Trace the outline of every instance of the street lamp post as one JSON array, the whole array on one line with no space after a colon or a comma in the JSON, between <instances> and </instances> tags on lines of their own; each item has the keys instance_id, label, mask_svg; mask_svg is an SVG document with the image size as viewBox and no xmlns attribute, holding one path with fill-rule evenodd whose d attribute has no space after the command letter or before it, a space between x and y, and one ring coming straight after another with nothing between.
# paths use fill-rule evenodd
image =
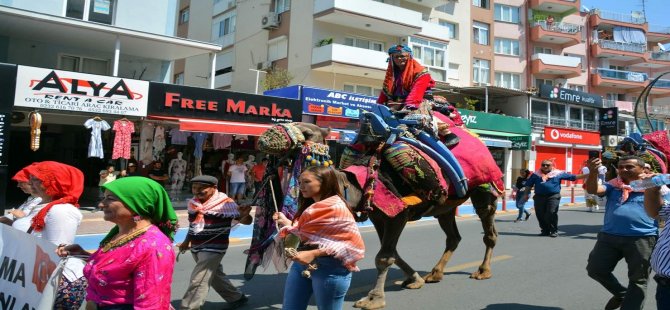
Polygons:
<instances>
[{"instance_id":1,"label":"street lamp post","mask_svg":"<svg viewBox=\"0 0 670 310\"><path fill-rule=\"evenodd\" d=\"M256 73L256 79L255 94L258 94L258 90L259 82L260 73L264 73L267 74L267 72L262 70L252 69L248 69L251 71L257 72Z\"/></svg>"}]
</instances>

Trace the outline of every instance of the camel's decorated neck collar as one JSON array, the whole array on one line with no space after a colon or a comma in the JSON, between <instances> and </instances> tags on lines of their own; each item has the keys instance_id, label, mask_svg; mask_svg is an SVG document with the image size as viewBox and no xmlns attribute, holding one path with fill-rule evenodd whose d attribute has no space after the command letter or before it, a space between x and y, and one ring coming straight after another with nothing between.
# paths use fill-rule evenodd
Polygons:
<instances>
[{"instance_id":1,"label":"camel's decorated neck collar","mask_svg":"<svg viewBox=\"0 0 670 310\"><path fill-rule=\"evenodd\" d=\"M329 146L325 144L309 141L303 143L301 155L305 156L305 162L307 165L318 166L323 166L328 167L334 165L329 154Z\"/></svg>"}]
</instances>

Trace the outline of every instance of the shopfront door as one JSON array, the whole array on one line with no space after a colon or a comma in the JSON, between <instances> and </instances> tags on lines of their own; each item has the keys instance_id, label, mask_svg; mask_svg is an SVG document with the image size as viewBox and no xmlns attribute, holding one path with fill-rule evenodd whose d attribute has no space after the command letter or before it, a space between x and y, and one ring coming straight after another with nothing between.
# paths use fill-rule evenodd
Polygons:
<instances>
[{"instance_id":1,"label":"shopfront door","mask_svg":"<svg viewBox=\"0 0 670 310\"><path fill-rule=\"evenodd\" d=\"M567 149L559 147L535 146L536 150L537 156L535 168L539 169L542 161L547 160L554 160L555 162L554 167L561 170L566 170L566 155Z\"/></svg>"}]
</instances>

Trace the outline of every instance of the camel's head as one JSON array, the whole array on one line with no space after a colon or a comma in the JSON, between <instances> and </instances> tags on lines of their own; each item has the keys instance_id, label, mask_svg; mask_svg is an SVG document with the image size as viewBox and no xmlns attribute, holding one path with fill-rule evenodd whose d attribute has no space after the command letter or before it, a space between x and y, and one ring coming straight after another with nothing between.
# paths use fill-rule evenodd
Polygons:
<instances>
[{"instance_id":1,"label":"camel's head","mask_svg":"<svg viewBox=\"0 0 670 310\"><path fill-rule=\"evenodd\" d=\"M283 155L289 152L296 150L306 142L313 142L321 144L325 144L325 137L330 133L330 129L323 129L314 124L304 123L290 123L286 124L278 124L267 130L258 138L258 146L261 151L267 153L274 155Z\"/></svg>"}]
</instances>

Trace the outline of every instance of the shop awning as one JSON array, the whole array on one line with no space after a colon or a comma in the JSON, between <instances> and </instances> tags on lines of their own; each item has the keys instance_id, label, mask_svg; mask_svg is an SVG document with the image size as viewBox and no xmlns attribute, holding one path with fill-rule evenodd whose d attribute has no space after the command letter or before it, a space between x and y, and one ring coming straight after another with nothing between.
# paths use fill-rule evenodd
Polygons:
<instances>
[{"instance_id":1,"label":"shop awning","mask_svg":"<svg viewBox=\"0 0 670 310\"><path fill-rule=\"evenodd\" d=\"M511 148L512 146L512 142L508 140L491 138L485 137L480 137L486 146L490 147Z\"/></svg>"},{"instance_id":2,"label":"shop awning","mask_svg":"<svg viewBox=\"0 0 670 310\"><path fill-rule=\"evenodd\" d=\"M259 136L268 129L274 125L270 124L261 124L241 122L219 121L189 119L179 119L179 126L182 131L196 132L217 133L243 135L248 135Z\"/></svg>"},{"instance_id":3,"label":"shop awning","mask_svg":"<svg viewBox=\"0 0 670 310\"><path fill-rule=\"evenodd\" d=\"M518 137L527 136L527 135L512 133L485 130L481 129L468 129L471 131L480 135L488 136L505 137Z\"/></svg>"}]
</instances>

